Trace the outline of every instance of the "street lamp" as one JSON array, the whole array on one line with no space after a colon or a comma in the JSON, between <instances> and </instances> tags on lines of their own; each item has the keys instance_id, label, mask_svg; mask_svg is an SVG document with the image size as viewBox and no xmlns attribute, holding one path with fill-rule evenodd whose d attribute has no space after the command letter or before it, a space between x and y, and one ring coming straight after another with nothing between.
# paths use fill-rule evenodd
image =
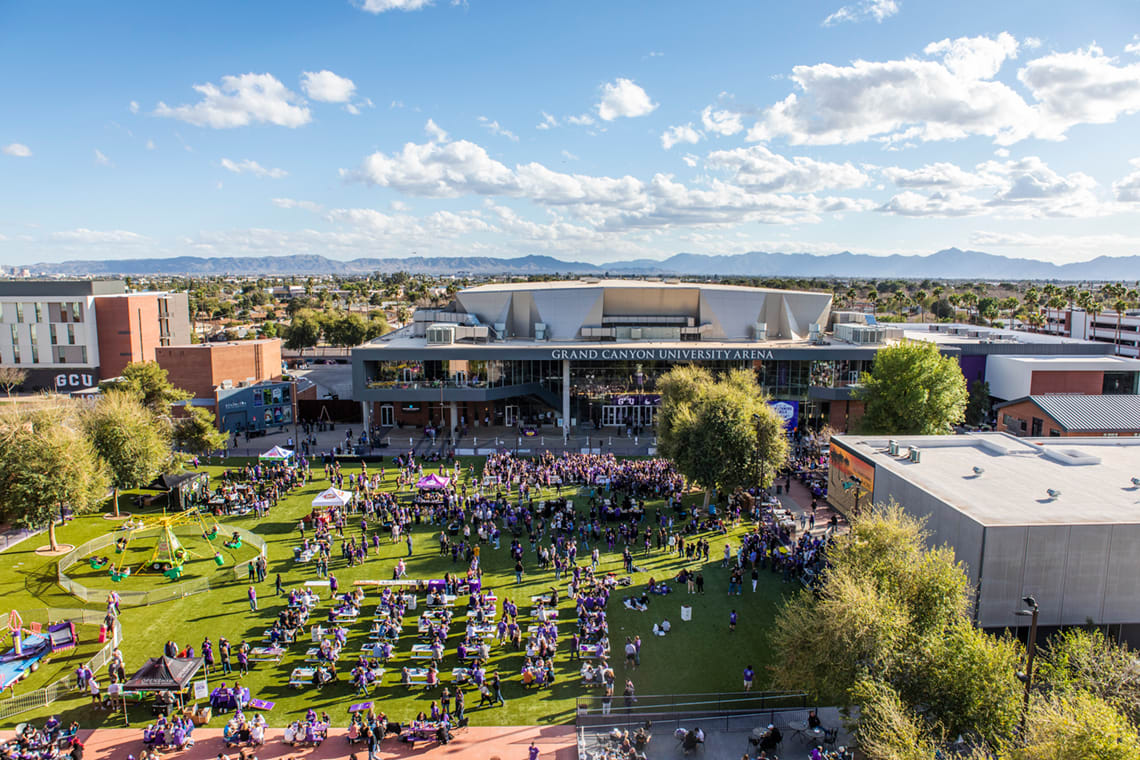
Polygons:
<instances>
[{"instance_id":1,"label":"street lamp","mask_svg":"<svg viewBox=\"0 0 1140 760\"><path fill-rule=\"evenodd\" d=\"M1033 667L1035 654L1039 608L1040 607L1032 595L1023 597L1022 602L1026 605L1026 609L1018 610L1014 614L1018 616L1031 617L1030 629L1027 644L1026 671L1017 673L1018 679L1022 681L1025 685L1021 721L1021 733L1024 740L1026 732L1027 717L1033 676Z\"/></svg>"}]
</instances>

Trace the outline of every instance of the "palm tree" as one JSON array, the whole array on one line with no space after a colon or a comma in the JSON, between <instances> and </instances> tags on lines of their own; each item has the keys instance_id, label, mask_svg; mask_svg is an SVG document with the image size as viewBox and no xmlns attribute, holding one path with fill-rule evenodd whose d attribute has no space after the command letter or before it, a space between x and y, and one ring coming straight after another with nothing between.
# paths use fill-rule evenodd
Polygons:
<instances>
[{"instance_id":1,"label":"palm tree","mask_svg":"<svg viewBox=\"0 0 1140 760\"><path fill-rule=\"evenodd\" d=\"M1115 351L1118 355L1120 351L1119 344L1122 318L1126 309L1128 308L1128 302L1123 298L1119 297L1113 302L1112 307L1116 313L1116 323L1114 339Z\"/></svg>"},{"instance_id":2,"label":"palm tree","mask_svg":"<svg viewBox=\"0 0 1140 760\"><path fill-rule=\"evenodd\" d=\"M1046 320L1043 314L1037 310L1029 314L1027 318L1028 323L1038 332L1045 325Z\"/></svg>"},{"instance_id":3,"label":"palm tree","mask_svg":"<svg viewBox=\"0 0 1140 760\"><path fill-rule=\"evenodd\" d=\"M925 323L925 310L927 305L928 297L926 291L919 289L914 296L914 302L919 306L920 320Z\"/></svg>"}]
</instances>

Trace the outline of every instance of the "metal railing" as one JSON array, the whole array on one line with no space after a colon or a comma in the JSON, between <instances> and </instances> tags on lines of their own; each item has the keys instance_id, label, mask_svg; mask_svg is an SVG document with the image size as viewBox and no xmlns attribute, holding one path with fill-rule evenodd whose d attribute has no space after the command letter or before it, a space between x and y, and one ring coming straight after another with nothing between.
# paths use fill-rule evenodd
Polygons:
<instances>
[{"instance_id":1,"label":"metal railing","mask_svg":"<svg viewBox=\"0 0 1140 760\"><path fill-rule=\"evenodd\" d=\"M627 707L623 695L615 695L607 711L602 694L586 695L577 699L576 721L579 728L641 725L647 720L659 723L699 720L706 724L722 720L727 731L731 721L752 720L765 715L766 722L774 722L776 713L807 710L809 706L809 695L801 692L764 691L760 692L654 695L638 695L632 705Z\"/></svg>"},{"instance_id":2,"label":"metal railing","mask_svg":"<svg viewBox=\"0 0 1140 760\"><path fill-rule=\"evenodd\" d=\"M0 720L5 720L20 713L47 706L60 699L75 693L75 686L70 677L66 677L26 694L15 695L6 700L0 700ZM45 624L69 621L75 624L89 624L102 621L103 614L88 610L37 608L32 610L21 611L20 615L25 622L41 622ZM111 637L101 649L84 664L93 672L97 672L110 661L113 651L121 641L121 626L115 624Z\"/></svg>"},{"instance_id":3,"label":"metal railing","mask_svg":"<svg viewBox=\"0 0 1140 760\"><path fill-rule=\"evenodd\" d=\"M109 533L85 542L61 557L57 565L57 584L66 591L86 603L102 603L112 589L106 587L90 588L69 577L66 571L92 553L114 544L119 536ZM212 586L210 578L204 577L146 591L134 591L117 587L113 589L120 595L121 604L125 606L148 606L180 599L210 590ZM246 529L219 525L219 533L223 535L239 534L243 543L253 546L261 556L266 556L267 544L263 539ZM230 566L222 575L222 582L240 582L246 572L246 562ZM214 586L219 585L215 574Z\"/></svg>"}]
</instances>

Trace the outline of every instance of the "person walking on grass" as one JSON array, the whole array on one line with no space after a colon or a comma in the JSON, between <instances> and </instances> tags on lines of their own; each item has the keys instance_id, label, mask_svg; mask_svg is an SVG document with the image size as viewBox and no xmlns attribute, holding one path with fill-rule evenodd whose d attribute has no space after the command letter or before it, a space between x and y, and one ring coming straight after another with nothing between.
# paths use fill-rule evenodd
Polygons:
<instances>
[{"instance_id":1,"label":"person walking on grass","mask_svg":"<svg viewBox=\"0 0 1140 760\"><path fill-rule=\"evenodd\" d=\"M251 612L258 612L256 586L250 585L247 593Z\"/></svg>"},{"instance_id":2,"label":"person walking on grass","mask_svg":"<svg viewBox=\"0 0 1140 760\"><path fill-rule=\"evenodd\" d=\"M745 691L751 691L754 678L754 671L751 665L747 665L743 672L743 683Z\"/></svg>"},{"instance_id":3,"label":"person walking on grass","mask_svg":"<svg viewBox=\"0 0 1140 760\"><path fill-rule=\"evenodd\" d=\"M736 629L737 621L738 619L736 610L732 609L729 616L729 631L733 633Z\"/></svg>"},{"instance_id":4,"label":"person walking on grass","mask_svg":"<svg viewBox=\"0 0 1140 760\"><path fill-rule=\"evenodd\" d=\"M277 573L275 581L275 595L280 596L283 592L283 585L281 573Z\"/></svg>"}]
</instances>

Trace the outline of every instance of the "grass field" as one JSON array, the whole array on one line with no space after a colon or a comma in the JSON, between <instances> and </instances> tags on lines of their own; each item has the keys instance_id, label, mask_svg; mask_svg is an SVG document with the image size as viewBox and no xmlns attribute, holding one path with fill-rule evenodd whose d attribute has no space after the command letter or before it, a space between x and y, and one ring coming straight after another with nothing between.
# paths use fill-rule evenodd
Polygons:
<instances>
[{"instance_id":1,"label":"grass field","mask_svg":"<svg viewBox=\"0 0 1140 760\"><path fill-rule=\"evenodd\" d=\"M747 582L743 596L727 597L727 571L719 566L726 540L736 548L742 527L727 537L710 535L711 563L701 564L706 580L706 595L690 597L678 583L667 597L654 597L648 612L629 611L621 605L622 588L609 605L610 637L616 656L611 659L620 680L631 677L640 695L735 691L741 688L740 672L749 663L757 670L757 688L762 688L772 656L765 633L782 595L794 590L777 576L763 572L756 594ZM314 565L293 563L293 548L298 542L297 521L310 511L310 501L329 483L321 478L288 496L264 518L226 518L223 523L253 530L269 543L269 577L259 588L260 610L250 612L244 582L234 582L206 593L146 608L124 608L121 618L125 639L122 647L129 673L150 657L159 655L168 638L199 650L203 638L258 641L284 603L273 595L273 577L280 572L287 589L317 578ZM301 664L306 646L301 640L291 645L280 664L258 663L243 681L256 697L277 703L269 717L271 725L282 725L309 707L328 711L336 723L347 723L347 707L359 700L346 678L372 622L363 618L351 626L339 682L321 690L295 690L286 683L293 668ZM473 725L565 723L573 720L574 699L585 692L578 684L577 663L569 662L564 650L556 662L558 682L550 689L525 692L518 676L525 655L506 647L493 650L489 671L498 668L504 678L505 707L468 710ZM9 609L83 606L55 584L55 561L33 553L44 539L37 536L0 555L0 593ZM415 556L407 559L405 544L382 543L379 557L373 551L364 565L348 569L334 547L331 570L345 588L358 579L388 579L397 559L405 556L410 578L436 578L466 568L438 556L437 529L427 524L414 529ZM525 613L529 595L547 591L553 584L553 571L538 572L534 556L528 552L522 586L516 586L506 539L498 552L487 546L483 550L484 587L516 600ZM437 696L397 685L400 667L412 661L408 653L415 640L414 620L408 616L396 655L381 685L371 695L397 721L410 718ZM58 713L87 727L122 724L122 718L91 709L79 694L45 709L24 713L10 720L10 724ZM634 590L644 586L650 576L670 580L684 564L678 557L655 551L647 556L635 554ZM77 545L115 526L97 514L75 520L59 529L60 540ZM80 658L62 654L16 688L18 694L49 682L49 677L72 671ZM641 668L627 674L620 653L626 637L636 634L643 638ZM145 590L170 582L155 573L117 583L125 590ZM454 648L462 636L462 625L455 625L441 672L456 666ZM608 554L603 548L601 570L622 573L620 550ZM674 629L668 637L653 637L652 624L668 617ZM561 606L571 616L559 631L566 637L573 631L572 602L565 600ZM693 607L693 622L682 623L679 608L689 602ZM735 607L741 619L735 632L728 631L728 614ZM143 707L133 707L132 723L150 718ZM209 677L211 689L222 680L233 681L216 670ZM581 510L586 496L564 492ZM98 648L88 640L79 648L84 657ZM345 535L359 534L359 523L350 523ZM85 563L72 568L81 576L90 571ZM390 473L385 487L394 488L394 474ZM650 501L649 513L661 505ZM375 607L366 599L365 612ZM317 613L329 609L325 601Z\"/></svg>"}]
</instances>

